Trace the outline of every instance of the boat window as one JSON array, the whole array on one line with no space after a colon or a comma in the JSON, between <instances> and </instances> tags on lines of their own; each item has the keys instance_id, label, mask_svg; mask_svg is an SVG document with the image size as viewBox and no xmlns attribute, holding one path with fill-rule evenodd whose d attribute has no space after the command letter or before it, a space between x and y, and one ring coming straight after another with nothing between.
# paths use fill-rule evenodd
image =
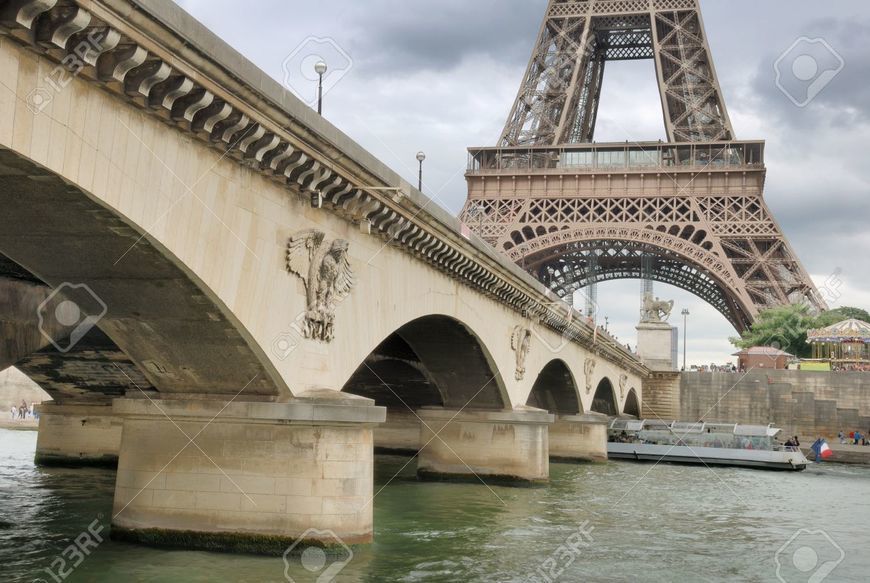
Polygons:
<instances>
[{"instance_id":1,"label":"boat window","mask_svg":"<svg viewBox=\"0 0 870 583\"><path fill-rule=\"evenodd\" d=\"M653 431L644 430L637 433L636 438L642 443L652 445L658 445L737 449L771 450L773 446L772 438L765 436L748 436L736 435L731 432L708 432L696 433Z\"/></svg>"}]
</instances>

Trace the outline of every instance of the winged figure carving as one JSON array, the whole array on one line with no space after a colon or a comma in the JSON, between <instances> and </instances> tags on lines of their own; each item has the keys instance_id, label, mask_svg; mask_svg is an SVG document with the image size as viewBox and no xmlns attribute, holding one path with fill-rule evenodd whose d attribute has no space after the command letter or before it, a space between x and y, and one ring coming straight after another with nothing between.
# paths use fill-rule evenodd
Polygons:
<instances>
[{"instance_id":1,"label":"winged figure carving","mask_svg":"<svg viewBox=\"0 0 870 583\"><path fill-rule=\"evenodd\" d=\"M311 229L300 232L290 237L287 247L286 267L289 272L296 275L302 279L306 292L306 309L302 331L305 337L330 343L334 336L334 315L336 305L347 297L355 283L354 275L349 263L347 254L349 243L345 240L337 239L327 243L324 232Z\"/></svg>"},{"instance_id":2,"label":"winged figure carving","mask_svg":"<svg viewBox=\"0 0 870 583\"><path fill-rule=\"evenodd\" d=\"M596 366L596 360L593 358L586 358L584 362L584 366L585 384L587 394L591 393L592 389L593 376Z\"/></svg>"},{"instance_id":3,"label":"winged figure carving","mask_svg":"<svg viewBox=\"0 0 870 583\"><path fill-rule=\"evenodd\" d=\"M618 383L619 385L619 389L620 399L624 399L625 391L628 381L628 376L625 374L620 374Z\"/></svg>"},{"instance_id":4,"label":"winged figure carving","mask_svg":"<svg viewBox=\"0 0 870 583\"><path fill-rule=\"evenodd\" d=\"M517 324L512 332L511 343L511 348L515 351L516 359L516 365L515 376L516 380L523 380L525 373L525 361L530 348L531 336L531 331Z\"/></svg>"}]
</instances>

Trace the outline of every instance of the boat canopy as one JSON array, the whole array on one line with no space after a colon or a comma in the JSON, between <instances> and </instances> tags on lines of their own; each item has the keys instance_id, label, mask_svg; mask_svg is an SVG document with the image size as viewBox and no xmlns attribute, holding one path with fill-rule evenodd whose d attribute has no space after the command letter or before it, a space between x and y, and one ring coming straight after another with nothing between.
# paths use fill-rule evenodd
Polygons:
<instances>
[{"instance_id":1,"label":"boat canopy","mask_svg":"<svg viewBox=\"0 0 870 583\"><path fill-rule=\"evenodd\" d=\"M721 423L685 422L658 420L642 420L614 419L610 425L610 430L631 432L646 431L671 431L683 434L712 433L730 433L741 436L750 437L774 437L782 430L771 425L748 425Z\"/></svg>"}]
</instances>

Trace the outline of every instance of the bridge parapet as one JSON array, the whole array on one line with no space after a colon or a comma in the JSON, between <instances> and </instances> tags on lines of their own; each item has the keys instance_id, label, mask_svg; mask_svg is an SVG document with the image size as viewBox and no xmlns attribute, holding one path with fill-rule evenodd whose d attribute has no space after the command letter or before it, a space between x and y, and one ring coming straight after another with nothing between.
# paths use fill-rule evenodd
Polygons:
<instances>
[{"instance_id":1,"label":"bridge parapet","mask_svg":"<svg viewBox=\"0 0 870 583\"><path fill-rule=\"evenodd\" d=\"M466 232L461 223L437 208L425 197L229 47L174 4L152 0L8 0L0 17L0 25L10 37L65 67L65 76L71 74L92 82L190 136L221 151L223 157L230 158L286 186L293 193L352 222L455 279L573 341L642 376L649 372L634 356L613 341L597 339L593 328L531 277Z\"/></svg>"}]
</instances>

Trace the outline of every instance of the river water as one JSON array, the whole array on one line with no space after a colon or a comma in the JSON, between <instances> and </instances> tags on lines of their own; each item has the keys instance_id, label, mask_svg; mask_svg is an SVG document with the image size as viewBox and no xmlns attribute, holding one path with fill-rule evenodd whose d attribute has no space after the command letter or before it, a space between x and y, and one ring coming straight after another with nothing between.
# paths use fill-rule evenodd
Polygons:
<instances>
[{"instance_id":1,"label":"river water","mask_svg":"<svg viewBox=\"0 0 870 583\"><path fill-rule=\"evenodd\" d=\"M352 556L328 557L323 569L313 574L295 562L287 570L294 582L313 581L331 567L338 570L335 581L566 581L777 581L777 563L784 581L806 581L830 573L825 581L869 581L870 569L870 468L823 464L798 473L611 462L598 465L551 465L551 484L536 489L416 482L413 463L402 457L379 457L376 464L375 544L351 549ZM104 540L78 558L65 549L80 533L95 532L94 544L107 533L115 475L112 470L37 468L32 463L37 433L0 430L0 581L42 581L253 582L286 582L284 559L155 549ZM57 569L60 556L67 557L66 568Z\"/></svg>"}]
</instances>

